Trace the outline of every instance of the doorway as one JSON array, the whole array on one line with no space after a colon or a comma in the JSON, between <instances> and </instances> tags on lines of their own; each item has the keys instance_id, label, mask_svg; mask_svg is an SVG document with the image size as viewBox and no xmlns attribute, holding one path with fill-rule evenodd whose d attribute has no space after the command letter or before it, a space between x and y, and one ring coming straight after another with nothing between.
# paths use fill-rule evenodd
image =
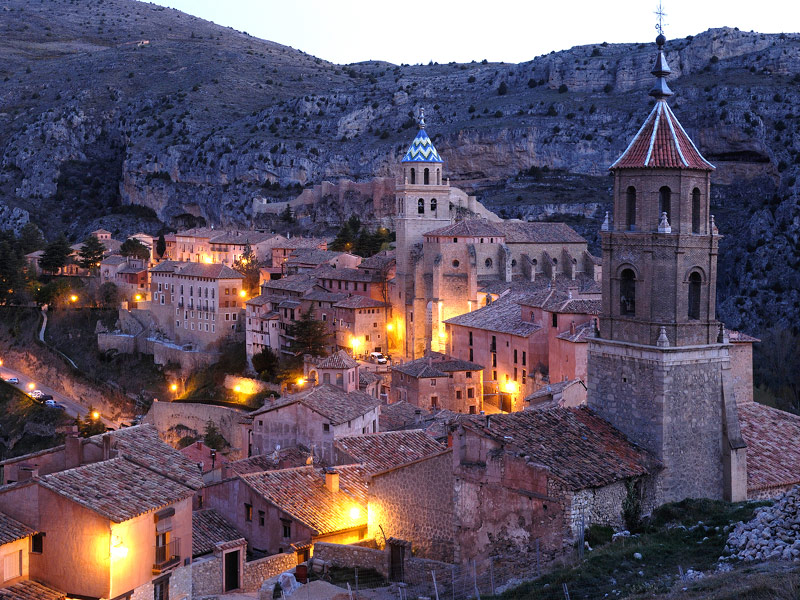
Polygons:
<instances>
[{"instance_id":1,"label":"doorway","mask_svg":"<svg viewBox=\"0 0 800 600\"><path fill-rule=\"evenodd\" d=\"M240 570L240 549L224 554L224 591L227 592L238 589L240 586L239 580Z\"/></svg>"}]
</instances>

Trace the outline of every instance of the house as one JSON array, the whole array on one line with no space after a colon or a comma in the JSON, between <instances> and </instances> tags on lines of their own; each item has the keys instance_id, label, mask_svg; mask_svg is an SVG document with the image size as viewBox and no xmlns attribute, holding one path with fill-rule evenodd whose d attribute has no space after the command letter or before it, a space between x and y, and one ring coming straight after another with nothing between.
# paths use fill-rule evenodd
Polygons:
<instances>
[{"instance_id":1,"label":"house","mask_svg":"<svg viewBox=\"0 0 800 600\"><path fill-rule=\"evenodd\" d=\"M271 257L272 249L275 244L280 245L285 238L278 235L255 231L227 230L216 230L212 228L194 228L165 236L166 250L162 259L183 262L195 262L209 264L223 264L231 267L242 255L248 244L260 262L267 262Z\"/></svg>"},{"instance_id":2,"label":"house","mask_svg":"<svg viewBox=\"0 0 800 600\"><path fill-rule=\"evenodd\" d=\"M391 397L393 402L404 401L418 407L432 410L442 408L455 412L475 414L483 410L483 366L439 353L431 352L427 356L392 367Z\"/></svg>"},{"instance_id":3,"label":"house","mask_svg":"<svg viewBox=\"0 0 800 600\"><path fill-rule=\"evenodd\" d=\"M192 558L196 559L213 552L218 544L226 544L240 540L244 541L239 531L228 522L215 508L195 510L192 514Z\"/></svg>"},{"instance_id":4,"label":"house","mask_svg":"<svg viewBox=\"0 0 800 600\"><path fill-rule=\"evenodd\" d=\"M586 400L586 387L582 380L578 379L566 380L546 385L524 399L525 410L558 407L576 407L585 404Z\"/></svg>"},{"instance_id":5,"label":"house","mask_svg":"<svg viewBox=\"0 0 800 600\"><path fill-rule=\"evenodd\" d=\"M365 475L363 468L357 464L325 469L309 466L242 474L210 485L203 489L204 505L217 510L245 537L251 550L275 555L296 547L302 555L312 542L321 541L348 544L364 539L367 529L367 511Z\"/></svg>"},{"instance_id":6,"label":"house","mask_svg":"<svg viewBox=\"0 0 800 600\"><path fill-rule=\"evenodd\" d=\"M368 473L373 473L411 462L444 451L447 447L420 429L414 430L385 432L363 435L345 436L337 438L334 443L335 449L335 463L343 465L348 464L361 464Z\"/></svg>"},{"instance_id":7,"label":"house","mask_svg":"<svg viewBox=\"0 0 800 600\"><path fill-rule=\"evenodd\" d=\"M277 275L286 275L286 270L285 265L292 253L299 249L306 249L327 250L328 241L326 239L316 238L293 237L291 238L282 238L271 246L270 250L271 254L271 267L268 269L270 273Z\"/></svg>"},{"instance_id":8,"label":"house","mask_svg":"<svg viewBox=\"0 0 800 600\"><path fill-rule=\"evenodd\" d=\"M333 442L335 437L363 433L377 433L380 401L360 391L347 391L332 384L323 383L300 392L285 395L274 401L269 401L261 408L243 417L244 439L249 440L249 456L272 453L278 446L282 448L301 445L311 449L313 454L329 461L333 461L334 449Z\"/></svg>"},{"instance_id":9,"label":"house","mask_svg":"<svg viewBox=\"0 0 800 600\"><path fill-rule=\"evenodd\" d=\"M309 383L316 385L321 383L332 384L342 389L346 392L351 392L359 389L359 376L361 369L358 361L354 359L342 349L326 357L316 357L306 356L304 362L304 375Z\"/></svg>"},{"instance_id":10,"label":"house","mask_svg":"<svg viewBox=\"0 0 800 600\"><path fill-rule=\"evenodd\" d=\"M29 567L30 553L34 536L37 536L37 545L42 538L36 530L16 520L0 511L0 590L29 579ZM4 596L0 592L0 597Z\"/></svg>"},{"instance_id":11,"label":"house","mask_svg":"<svg viewBox=\"0 0 800 600\"><path fill-rule=\"evenodd\" d=\"M204 475L227 463L228 461L227 457L206 445L203 441L197 441L179 450L179 451L189 461L197 466L199 471Z\"/></svg>"},{"instance_id":12,"label":"house","mask_svg":"<svg viewBox=\"0 0 800 600\"><path fill-rule=\"evenodd\" d=\"M356 268L361 262L361 257L348 253L325 250L321 250L314 248L298 248L292 252L284 264L286 273L291 274L310 271L324 266L328 266L334 268Z\"/></svg>"},{"instance_id":13,"label":"house","mask_svg":"<svg viewBox=\"0 0 800 600\"><path fill-rule=\"evenodd\" d=\"M334 326L336 334L336 347L352 349L354 356L364 357L373 352L389 352L387 324L389 305L382 301L362 295L353 294L333 304L334 312Z\"/></svg>"}]
</instances>

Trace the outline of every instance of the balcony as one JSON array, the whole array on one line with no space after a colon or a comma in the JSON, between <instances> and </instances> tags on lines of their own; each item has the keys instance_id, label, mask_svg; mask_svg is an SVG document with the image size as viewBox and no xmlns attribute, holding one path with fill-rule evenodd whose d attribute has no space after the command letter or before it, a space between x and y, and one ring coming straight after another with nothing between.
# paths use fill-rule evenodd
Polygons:
<instances>
[{"instance_id":1,"label":"balcony","mask_svg":"<svg viewBox=\"0 0 800 600\"><path fill-rule=\"evenodd\" d=\"M152 571L154 575L162 573L177 565L181 562L180 551L180 538L174 538L165 545L155 546L155 560Z\"/></svg>"}]
</instances>

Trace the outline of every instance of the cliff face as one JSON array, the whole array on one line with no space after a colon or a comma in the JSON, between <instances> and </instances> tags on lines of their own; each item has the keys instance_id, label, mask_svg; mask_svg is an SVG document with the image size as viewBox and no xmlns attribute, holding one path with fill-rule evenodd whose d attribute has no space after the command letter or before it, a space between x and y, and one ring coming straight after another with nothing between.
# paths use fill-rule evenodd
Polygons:
<instances>
[{"instance_id":1,"label":"cliff face","mask_svg":"<svg viewBox=\"0 0 800 600\"><path fill-rule=\"evenodd\" d=\"M451 181L503 216L539 218L565 214L590 235L609 204L607 168L633 136L648 112L654 44L591 45L551 54L520 64L483 63L403 66L372 62L341 66L168 9L127 0L34 3L7 0L0 23L0 218L9 213L18 224L30 216L49 236L63 230L76 239L101 224L119 234L200 220L218 225L246 225L252 222L253 197L279 201L294 199L304 187L345 178L361 181L392 176L415 131L414 117L421 106ZM775 317L797 300L798 247L797 173L800 156L797 108L800 92L800 37L719 29L667 43L674 111L706 157L719 167L714 175L717 222L726 238L721 256L720 312L731 326L754 330L752 323ZM360 210L369 194L328 197L313 214L319 222Z\"/></svg>"}]
</instances>

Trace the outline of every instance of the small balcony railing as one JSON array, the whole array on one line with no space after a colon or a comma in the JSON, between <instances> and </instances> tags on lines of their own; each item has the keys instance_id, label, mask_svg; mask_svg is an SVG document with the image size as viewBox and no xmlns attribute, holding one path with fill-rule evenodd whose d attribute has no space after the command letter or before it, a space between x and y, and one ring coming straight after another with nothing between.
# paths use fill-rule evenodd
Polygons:
<instances>
[{"instance_id":1,"label":"small balcony railing","mask_svg":"<svg viewBox=\"0 0 800 600\"><path fill-rule=\"evenodd\" d=\"M153 573L158 574L170 568L179 564L181 560L180 553L180 538L174 538L165 545L155 546L155 561L153 565Z\"/></svg>"}]
</instances>

